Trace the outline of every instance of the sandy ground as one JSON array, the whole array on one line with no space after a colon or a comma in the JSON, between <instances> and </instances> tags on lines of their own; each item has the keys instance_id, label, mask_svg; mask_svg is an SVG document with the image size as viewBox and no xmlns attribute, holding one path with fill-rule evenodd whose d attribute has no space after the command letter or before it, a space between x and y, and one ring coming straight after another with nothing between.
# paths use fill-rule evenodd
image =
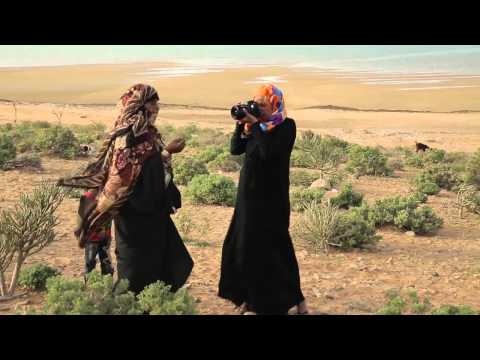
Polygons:
<instances>
[{"instance_id":1,"label":"sandy ground","mask_svg":"<svg viewBox=\"0 0 480 360\"><path fill-rule=\"evenodd\" d=\"M186 78L151 80L161 94L162 107L158 123L181 126L193 123L201 127L213 127L231 130L233 125L228 110L231 104L249 97L256 85L245 85L244 81L260 76L282 76L290 82L281 85L287 95L289 115L296 120L299 130L311 129L318 133L335 135L348 141L365 145L379 145L390 148L400 145L413 147L415 140L449 151L474 152L480 145L480 113L441 113L458 110L480 110L480 90L473 88L432 91L400 92L391 86L363 86L346 79L336 79L330 74L306 74L280 68L265 69L243 69ZM433 304L466 304L480 309L480 218L469 213L461 220L454 206L454 194L442 191L438 196L430 197L428 203L445 221L444 227L433 237L411 237L392 228L384 228L379 232L383 237L374 251L316 253L294 237L304 292L315 314L372 314L385 303L385 291L392 288L415 289L422 296L428 296ZM61 113L62 124L85 124L99 121L111 127L115 118L115 100L129 84L149 80L135 74L157 64L94 66L33 69L0 69L0 99L17 100L17 121L59 121L54 112ZM189 289L198 302L200 314L234 314L234 306L216 297L222 243L234 209L230 208L186 205L181 212L188 214L201 231L194 233L194 238L209 243L204 247L187 244L196 264L189 280ZM68 276L80 278L83 270L83 252L77 248L72 232L78 200L68 199L61 206L57 242L28 260L27 264L46 262L61 269ZM34 173L11 171L0 173L0 201L3 208L12 206L21 192L28 192L43 179L56 179L85 164L85 160L69 161L44 158L44 172ZM408 181L415 173L411 171L404 171L391 178L364 177L354 182L354 188L364 193L367 201L408 192ZM372 112L314 109L302 108L326 105L346 106L363 109L399 109L433 111L440 113L400 112ZM13 313L17 304L40 305L44 299L42 294L30 294L25 298L0 305L0 314ZM0 124L16 120L12 103L0 101ZM298 220L298 214L292 213L292 226Z\"/></svg>"},{"instance_id":2,"label":"sandy ground","mask_svg":"<svg viewBox=\"0 0 480 360\"><path fill-rule=\"evenodd\" d=\"M392 288L416 290L420 296L427 296L434 305L449 304L466 304L480 309L480 222L478 216L468 214L461 220L454 206L454 197L452 193L443 192L437 196L430 197L428 203L445 221L445 226L433 237L411 237L393 228L384 228L379 232L383 237L375 250L367 251L316 253L293 235L294 243L300 267L303 290L315 314L372 314L385 303L385 291ZM195 262L193 273L188 281L190 293L197 299L199 313L204 314L235 314L234 306L216 296L218 282L222 242L233 212L232 208L212 206L195 206L186 204L181 213L190 217L196 229L191 235L195 240L205 242L207 246L199 246L195 243L186 244ZM68 277L81 278L83 269L83 252L77 248L72 232L78 200L66 199L59 211L58 241L27 261L27 265L39 262L47 263L60 269ZM21 192L29 191L43 179L55 179L75 169L85 162L44 159L44 173L29 173L14 171L2 173L0 196L3 206L12 206ZM405 194L408 190L408 180L415 172L398 172L394 178L380 178L366 177L354 182L354 188L364 193L368 202L382 197ZM30 294L25 298L2 304L0 314L14 312L16 304L41 305L44 296L37 294ZM292 227L298 220L298 213L292 213Z\"/></svg>"}]
</instances>

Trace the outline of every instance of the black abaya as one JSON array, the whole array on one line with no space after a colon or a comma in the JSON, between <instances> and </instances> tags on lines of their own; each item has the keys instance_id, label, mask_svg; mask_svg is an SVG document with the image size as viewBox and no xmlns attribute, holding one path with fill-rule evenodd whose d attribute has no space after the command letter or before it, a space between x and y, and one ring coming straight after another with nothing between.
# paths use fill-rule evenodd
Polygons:
<instances>
[{"instance_id":1,"label":"black abaya","mask_svg":"<svg viewBox=\"0 0 480 360\"><path fill-rule=\"evenodd\" d=\"M258 123L253 125L250 139L241 138L243 126L237 125L231 141L231 153L235 155L245 154L245 161L241 172L235 210L223 247L219 293L220 297L230 300L238 306L246 302L249 310L261 314L284 314L291 308L304 300L300 285L299 269L292 242L289 234L290 214L289 189L289 163L296 136L296 126L294 120L288 118L269 133L264 133L260 128Z\"/></svg>"},{"instance_id":2,"label":"black abaya","mask_svg":"<svg viewBox=\"0 0 480 360\"><path fill-rule=\"evenodd\" d=\"M174 186L172 182L168 185L172 187L165 189L164 169L161 156L158 152L145 162L133 192L128 201L115 218L117 267L119 279L128 279L130 284L130 290L136 293L140 292L148 285L157 281L161 281L172 286L172 291L178 290L186 281L190 274L193 267L193 262L170 216L172 201L170 194L174 193Z\"/></svg>"}]
</instances>

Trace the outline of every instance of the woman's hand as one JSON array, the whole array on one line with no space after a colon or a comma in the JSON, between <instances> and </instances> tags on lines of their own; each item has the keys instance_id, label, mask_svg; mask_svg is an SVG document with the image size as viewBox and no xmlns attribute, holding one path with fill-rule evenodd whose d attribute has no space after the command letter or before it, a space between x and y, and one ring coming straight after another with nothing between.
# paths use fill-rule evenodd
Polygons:
<instances>
[{"instance_id":1,"label":"woman's hand","mask_svg":"<svg viewBox=\"0 0 480 360\"><path fill-rule=\"evenodd\" d=\"M166 146L165 150L167 150L170 154L179 153L184 149L186 144L184 139L182 138L176 138Z\"/></svg>"},{"instance_id":2,"label":"woman's hand","mask_svg":"<svg viewBox=\"0 0 480 360\"><path fill-rule=\"evenodd\" d=\"M253 124L259 121L258 119L249 113L247 112L245 112L246 116L242 119L238 121L238 124Z\"/></svg>"}]
</instances>

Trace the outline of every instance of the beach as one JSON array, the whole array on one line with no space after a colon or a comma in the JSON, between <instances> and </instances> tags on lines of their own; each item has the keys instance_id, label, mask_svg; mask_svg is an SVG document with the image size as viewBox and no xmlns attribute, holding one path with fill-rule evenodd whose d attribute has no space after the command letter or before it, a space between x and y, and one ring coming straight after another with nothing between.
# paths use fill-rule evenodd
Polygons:
<instances>
[{"instance_id":1,"label":"beach","mask_svg":"<svg viewBox=\"0 0 480 360\"><path fill-rule=\"evenodd\" d=\"M194 123L200 126L229 129L233 126L228 111L233 104L250 99L260 83L272 80L284 91L289 115L295 119L300 130L310 129L317 132L334 135L365 145L398 146L412 146L415 141L431 143L448 151L475 151L480 141L480 90L480 78L472 76L449 80L445 89L435 88L423 90L425 84L413 83L421 90L403 91L406 82L390 84L392 76L377 75L378 84L364 84L375 75L359 75L309 71L285 67L249 67L242 69L225 69L204 73L170 63L144 63L138 64L94 65L52 67L0 68L0 122L12 122L15 116L12 101L16 103L18 121L58 121L57 116L52 113L62 111L62 123L83 124L98 121L110 127L115 120L116 110L115 105L120 95L132 84L142 82L152 84L159 92L162 106L158 122L178 126ZM428 82L429 76L416 76ZM413 78L398 75L394 78ZM168 69L159 72L151 69ZM458 88L453 86L471 86Z\"/></svg>"}]
</instances>

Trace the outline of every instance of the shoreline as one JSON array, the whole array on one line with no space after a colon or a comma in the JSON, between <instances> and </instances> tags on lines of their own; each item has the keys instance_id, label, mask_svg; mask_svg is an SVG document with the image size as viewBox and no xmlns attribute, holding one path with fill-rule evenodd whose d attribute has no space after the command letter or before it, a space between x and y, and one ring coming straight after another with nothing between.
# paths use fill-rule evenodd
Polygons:
<instances>
[{"instance_id":1,"label":"shoreline","mask_svg":"<svg viewBox=\"0 0 480 360\"><path fill-rule=\"evenodd\" d=\"M423 110L401 109L364 109L345 106L331 105L317 105L305 107L295 108L291 110L326 110L335 111L358 112L387 113L423 114L473 114L480 113L480 110L475 110L465 109L449 111L433 111ZM18 105L51 105L61 107L83 107L92 108L107 107L109 108L116 107L116 104L110 103L65 103L46 102L24 101L18 101L0 98L0 104L10 104L14 103ZM167 103L158 103L162 108L167 109L206 110L229 111L229 108L217 107L205 105L177 104Z\"/></svg>"}]
</instances>

